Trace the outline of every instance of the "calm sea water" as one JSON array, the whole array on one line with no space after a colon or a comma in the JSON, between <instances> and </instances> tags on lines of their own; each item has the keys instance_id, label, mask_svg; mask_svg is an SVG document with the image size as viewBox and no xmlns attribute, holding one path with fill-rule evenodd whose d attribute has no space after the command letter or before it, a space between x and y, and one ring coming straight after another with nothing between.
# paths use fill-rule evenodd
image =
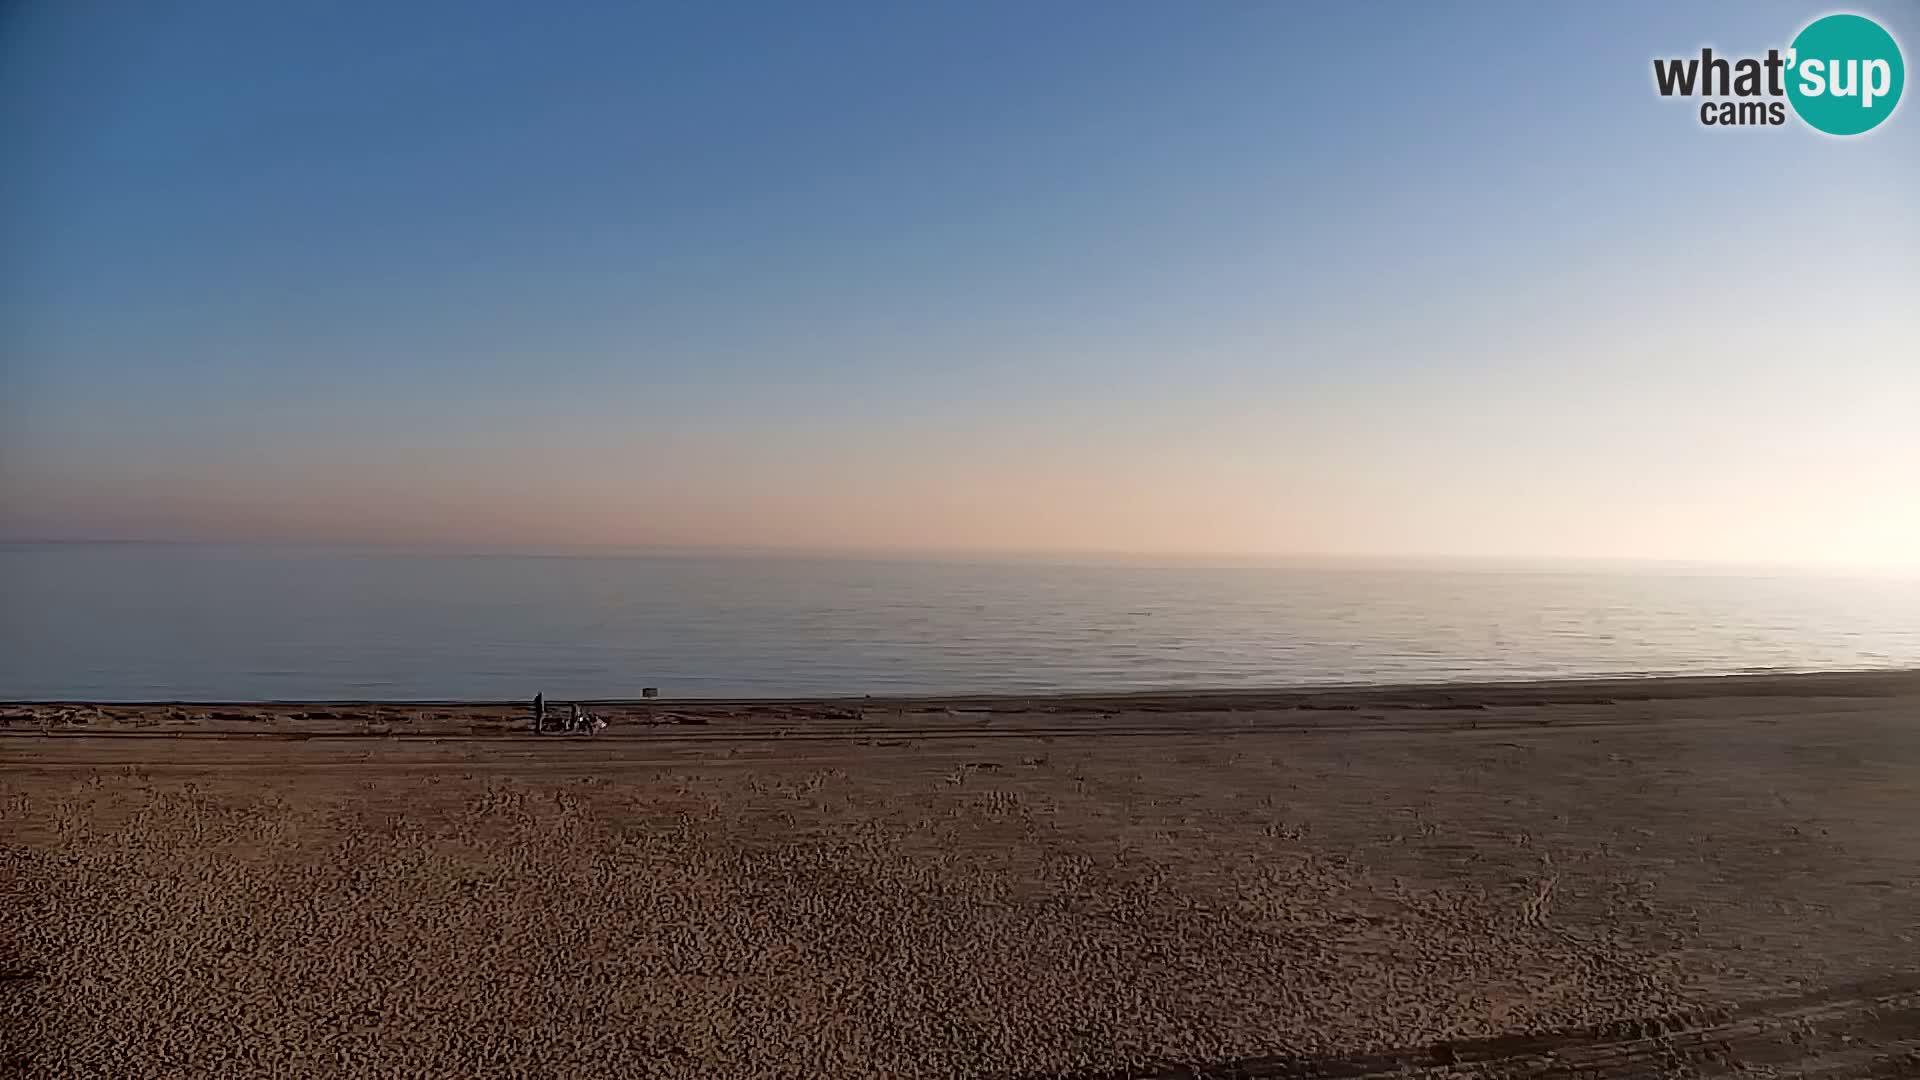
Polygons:
<instances>
[{"instance_id":1,"label":"calm sea water","mask_svg":"<svg viewBox=\"0 0 1920 1080\"><path fill-rule=\"evenodd\" d=\"M1236 687L1633 674L1920 666L1920 580L1560 569L1165 566L1015 562L954 563L733 557L552 557L97 545L0 545L0 698L172 699L428 698L619 697L656 685L669 697Z\"/></svg>"}]
</instances>

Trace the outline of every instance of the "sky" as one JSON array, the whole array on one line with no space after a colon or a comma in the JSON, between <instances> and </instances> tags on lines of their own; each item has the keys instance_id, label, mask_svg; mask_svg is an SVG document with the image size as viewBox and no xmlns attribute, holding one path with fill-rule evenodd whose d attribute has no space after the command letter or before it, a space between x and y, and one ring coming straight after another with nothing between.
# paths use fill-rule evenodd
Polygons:
<instances>
[{"instance_id":1,"label":"sky","mask_svg":"<svg viewBox=\"0 0 1920 1080\"><path fill-rule=\"evenodd\" d=\"M1920 102L1857 139L1786 127L1714 130L1652 88L1652 58L1781 48L1825 6L1756 2L1666 4L1135 2L569 4L178 1L24 0L0 14L0 537L582 547L1653 559L1914 566L1920 547ZM1892 1L1847 9L1878 18L1915 58L1920 8Z\"/></svg>"}]
</instances>

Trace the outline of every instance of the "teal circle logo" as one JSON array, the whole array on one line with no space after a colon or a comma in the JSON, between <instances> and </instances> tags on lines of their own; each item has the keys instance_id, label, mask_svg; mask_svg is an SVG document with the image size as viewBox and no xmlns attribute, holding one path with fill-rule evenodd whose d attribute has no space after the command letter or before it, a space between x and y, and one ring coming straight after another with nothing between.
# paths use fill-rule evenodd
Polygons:
<instances>
[{"instance_id":1,"label":"teal circle logo","mask_svg":"<svg viewBox=\"0 0 1920 1080\"><path fill-rule=\"evenodd\" d=\"M1787 95L1796 113L1814 129L1836 136L1858 135L1880 125L1897 107L1904 85L1904 64L1898 45L1888 32L1872 20L1854 14L1836 14L1820 18L1802 29L1793 41L1789 55Z\"/></svg>"}]
</instances>

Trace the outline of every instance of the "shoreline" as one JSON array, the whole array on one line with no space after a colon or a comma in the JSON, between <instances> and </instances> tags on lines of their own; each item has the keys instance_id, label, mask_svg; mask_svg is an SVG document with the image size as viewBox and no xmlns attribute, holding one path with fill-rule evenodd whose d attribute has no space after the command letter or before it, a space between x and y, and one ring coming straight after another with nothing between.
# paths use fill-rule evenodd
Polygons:
<instances>
[{"instance_id":1,"label":"shoreline","mask_svg":"<svg viewBox=\"0 0 1920 1080\"><path fill-rule=\"evenodd\" d=\"M1605 694L1638 700L1660 700L1684 697L1773 695L1828 690L1843 696L1878 696L1920 688L1920 666L1843 669L1742 671L1706 674L1599 675L1570 677L1442 681L1321 683L1271 687L956 693L717 697L550 697L556 703L628 708L730 708L775 709L785 707L836 706L904 707L954 705L1001 707L1118 705L1140 707L1174 704L1220 708L1272 707L1337 699L1363 704L1409 704L1440 699L1506 704L1519 695L1529 704L1553 704ZM170 699L0 698L0 710L72 707L111 709L174 708L495 708L528 706L532 695L518 699L464 698L290 698L286 699L192 698Z\"/></svg>"}]
</instances>

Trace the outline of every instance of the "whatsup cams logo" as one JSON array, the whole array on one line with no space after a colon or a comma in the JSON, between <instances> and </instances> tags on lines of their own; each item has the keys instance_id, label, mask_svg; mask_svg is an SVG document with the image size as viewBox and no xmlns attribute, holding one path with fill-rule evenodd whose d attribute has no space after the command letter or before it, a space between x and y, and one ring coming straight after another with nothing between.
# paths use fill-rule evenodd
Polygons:
<instances>
[{"instance_id":1,"label":"whatsup cams logo","mask_svg":"<svg viewBox=\"0 0 1920 1080\"><path fill-rule=\"evenodd\" d=\"M1654 81L1661 97L1701 98L1698 120L1704 126L1779 126L1787 123L1789 107L1804 123L1826 134L1841 136L1859 135L1881 125L1897 108L1904 85L1904 62L1893 36L1871 19L1852 14L1834 14L1815 20L1800 31L1787 49L1769 49L1764 57L1729 58L1704 47L1697 56L1653 60Z\"/></svg>"}]
</instances>

